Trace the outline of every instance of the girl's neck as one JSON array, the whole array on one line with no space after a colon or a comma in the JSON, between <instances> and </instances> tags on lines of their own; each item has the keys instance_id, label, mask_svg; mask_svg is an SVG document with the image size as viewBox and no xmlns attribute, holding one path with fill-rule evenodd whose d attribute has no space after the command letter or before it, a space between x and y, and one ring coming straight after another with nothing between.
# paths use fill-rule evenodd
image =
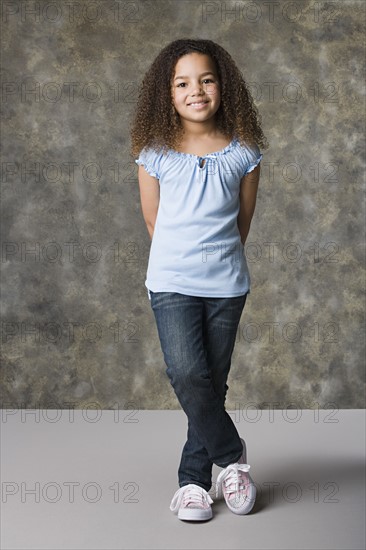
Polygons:
<instances>
[{"instance_id":1,"label":"girl's neck","mask_svg":"<svg viewBox=\"0 0 366 550\"><path fill-rule=\"evenodd\" d=\"M223 134L217 131L213 134L201 133L188 134L184 133L181 140L176 148L176 151L199 156L203 156L211 152L221 150L231 143L232 138Z\"/></svg>"},{"instance_id":2,"label":"girl's neck","mask_svg":"<svg viewBox=\"0 0 366 550\"><path fill-rule=\"evenodd\" d=\"M214 118L209 120L198 123L186 120L182 121L183 123L182 137L184 141L197 140L205 140L214 139L221 136L219 131L218 131L215 119Z\"/></svg>"}]
</instances>

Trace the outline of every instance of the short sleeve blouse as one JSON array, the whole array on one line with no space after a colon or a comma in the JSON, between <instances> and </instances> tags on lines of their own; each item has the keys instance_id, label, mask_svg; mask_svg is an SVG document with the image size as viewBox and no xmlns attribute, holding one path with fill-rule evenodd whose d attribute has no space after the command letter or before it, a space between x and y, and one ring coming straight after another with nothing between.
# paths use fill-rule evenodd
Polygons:
<instances>
[{"instance_id":1,"label":"short sleeve blouse","mask_svg":"<svg viewBox=\"0 0 366 550\"><path fill-rule=\"evenodd\" d=\"M166 153L155 151L151 148L143 148L135 162L143 166L150 175L158 179L160 188L160 199L150 251L145 285L150 299L150 290L154 292L174 292L203 297L234 297L250 292L250 276L237 222L240 205L239 194L242 177L253 170L259 163L263 157L257 145L241 145L235 137L231 143L221 150L201 157L196 155L179 152L171 149Z\"/></svg>"}]
</instances>

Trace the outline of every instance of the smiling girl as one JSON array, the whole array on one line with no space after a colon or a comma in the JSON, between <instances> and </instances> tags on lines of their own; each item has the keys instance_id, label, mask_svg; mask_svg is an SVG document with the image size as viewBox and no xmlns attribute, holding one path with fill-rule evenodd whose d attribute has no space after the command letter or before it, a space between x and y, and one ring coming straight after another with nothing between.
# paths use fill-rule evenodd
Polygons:
<instances>
[{"instance_id":1,"label":"smiling girl","mask_svg":"<svg viewBox=\"0 0 366 550\"><path fill-rule=\"evenodd\" d=\"M178 400L188 419L187 440L183 447L178 473L179 488L174 494L170 508L181 520L206 520L212 518L212 499L208 492L211 488L213 463L223 468L216 481L216 497L223 495L230 510L237 514L246 515L254 505L257 490L249 474L245 442L239 435L225 407L228 377L239 321L250 290L250 279L244 248L255 208L262 155L258 146L269 147L258 122L257 112L242 75L227 51L211 40L179 39L167 45L157 56L143 78L131 130L132 154L136 159L143 217L152 240L145 284L155 319L167 373Z\"/></svg>"}]
</instances>

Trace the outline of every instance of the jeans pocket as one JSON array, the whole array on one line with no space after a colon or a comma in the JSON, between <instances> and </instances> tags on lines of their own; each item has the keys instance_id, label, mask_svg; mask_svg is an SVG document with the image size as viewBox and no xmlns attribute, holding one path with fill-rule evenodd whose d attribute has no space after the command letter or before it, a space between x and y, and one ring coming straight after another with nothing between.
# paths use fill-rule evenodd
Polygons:
<instances>
[{"instance_id":1,"label":"jeans pocket","mask_svg":"<svg viewBox=\"0 0 366 550\"><path fill-rule=\"evenodd\" d=\"M153 292L150 290L151 299L150 302L152 309L153 309L159 305L164 304L164 302L167 298L167 294L169 293L163 292Z\"/></svg>"}]
</instances>

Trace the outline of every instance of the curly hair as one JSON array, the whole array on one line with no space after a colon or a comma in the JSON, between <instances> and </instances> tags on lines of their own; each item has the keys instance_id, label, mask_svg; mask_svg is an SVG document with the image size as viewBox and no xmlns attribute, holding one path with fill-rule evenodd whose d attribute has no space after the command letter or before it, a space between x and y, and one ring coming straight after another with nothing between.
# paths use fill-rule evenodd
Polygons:
<instances>
[{"instance_id":1,"label":"curly hair","mask_svg":"<svg viewBox=\"0 0 366 550\"><path fill-rule=\"evenodd\" d=\"M254 142L264 149L268 148L268 142L263 133L259 122L261 118L251 96L244 79L234 61L228 52L218 44L210 40L201 39L183 38L170 43L162 49L144 75L139 91L138 98L130 127L131 141L131 153L133 157L137 156L144 147L150 147L157 151L162 148L164 152L169 149L175 149L182 139L182 126L179 115L174 108L171 89L175 66L180 57L190 53L196 52L210 56L216 67L219 79L221 99L219 108L215 114L217 130L232 140L236 136L241 144Z\"/></svg>"}]
</instances>

